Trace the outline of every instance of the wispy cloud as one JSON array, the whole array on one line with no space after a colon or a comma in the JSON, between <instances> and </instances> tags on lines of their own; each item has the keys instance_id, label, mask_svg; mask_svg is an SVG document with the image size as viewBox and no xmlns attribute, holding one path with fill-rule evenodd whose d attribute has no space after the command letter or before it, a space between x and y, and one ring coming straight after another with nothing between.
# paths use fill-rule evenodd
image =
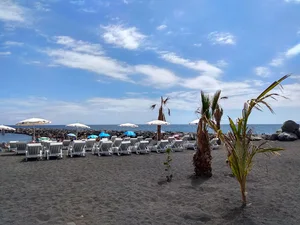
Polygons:
<instances>
[{"instance_id":1,"label":"wispy cloud","mask_svg":"<svg viewBox=\"0 0 300 225\"><path fill-rule=\"evenodd\" d=\"M11 55L11 52L7 51L5 52L0 52L0 56L6 56Z\"/></svg>"},{"instance_id":2,"label":"wispy cloud","mask_svg":"<svg viewBox=\"0 0 300 225\"><path fill-rule=\"evenodd\" d=\"M56 43L64 46L65 48L70 49L71 49L76 52L89 53L95 55L99 55L103 54L103 51L101 45L97 44L94 44L87 42L79 40L79 41L72 38L68 36L55 36L54 39Z\"/></svg>"},{"instance_id":3,"label":"wispy cloud","mask_svg":"<svg viewBox=\"0 0 300 225\"><path fill-rule=\"evenodd\" d=\"M170 87L176 85L180 79L179 77L178 77L172 72L166 69L159 68L155 66L147 65L136 65L135 68L136 73L144 74L148 77L142 81L144 85L155 85L152 87L156 87L163 88Z\"/></svg>"},{"instance_id":4,"label":"wispy cloud","mask_svg":"<svg viewBox=\"0 0 300 225\"><path fill-rule=\"evenodd\" d=\"M125 27L121 25L110 25L106 26L102 26L105 32L104 32L102 36L105 42L111 44L112 44L121 48L125 48L131 50L135 50L139 48L143 43L144 39L145 40L146 36L139 32L137 28L135 27Z\"/></svg>"},{"instance_id":5,"label":"wispy cloud","mask_svg":"<svg viewBox=\"0 0 300 225\"><path fill-rule=\"evenodd\" d=\"M85 4L85 0L70 0L71 5L72 4L79 5L80 6Z\"/></svg>"},{"instance_id":6,"label":"wispy cloud","mask_svg":"<svg viewBox=\"0 0 300 225\"><path fill-rule=\"evenodd\" d=\"M235 45L236 43L236 37L232 34L228 32L223 32L213 31L215 32L211 32L208 36L209 41L214 45L220 44L218 45Z\"/></svg>"},{"instance_id":7,"label":"wispy cloud","mask_svg":"<svg viewBox=\"0 0 300 225\"><path fill-rule=\"evenodd\" d=\"M192 61L191 60L182 58L174 53L170 52L161 52L160 54L161 58L171 63L181 65L188 68L202 72L210 76L218 77L222 72L223 71L219 68L211 64L204 60Z\"/></svg>"},{"instance_id":8,"label":"wispy cloud","mask_svg":"<svg viewBox=\"0 0 300 225\"><path fill-rule=\"evenodd\" d=\"M7 41L3 43L3 45L8 46L22 46L25 44L21 42L11 41Z\"/></svg>"},{"instance_id":9,"label":"wispy cloud","mask_svg":"<svg viewBox=\"0 0 300 225\"><path fill-rule=\"evenodd\" d=\"M269 68L268 67L264 67L260 66L261 67L256 67L254 70L257 76L264 77L269 77L271 74L271 72Z\"/></svg>"},{"instance_id":10,"label":"wispy cloud","mask_svg":"<svg viewBox=\"0 0 300 225\"><path fill-rule=\"evenodd\" d=\"M51 10L49 4L47 4L43 2L35 2L34 5L35 9L39 10L37 11L49 12Z\"/></svg>"},{"instance_id":11,"label":"wispy cloud","mask_svg":"<svg viewBox=\"0 0 300 225\"><path fill-rule=\"evenodd\" d=\"M284 0L285 2L290 3L300 3L300 0Z\"/></svg>"},{"instance_id":12,"label":"wispy cloud","mask_svg":"<svg viewBox=\"0 0 300 225\"><path fill-rule=\"evenodd\" d=\"M300 43L296 45L287 50L285 54L287 58L288 57L289 58L294 57L300 54Z\"/></svg>"},{"instance_id":13,"label":"wispy cloud","mask_svg":"<svg viewBox=\"0 0 300 225\"><path fill-rule=\"evenodd\" d=\"M216 64L217 67L219 67L223 68L228 66L228 62L227 62L224 60L218 60Z\"/></svg>"},{"instance_id":14,"label":"wispy cloud","mask_svg":"<svg viewBox=\"0 0 300 225\"><path fill-rule=\"evenodd\" d=\"M196 47L201 47L202 45L202 43L196 43L192 45Z\"/></svg>"},{"instance_id":15,"label":"wispy cloud","mask_svg":"<svg viewBox=\"0 0 300 225\"><path fill-rule=\"evenodd\" d=\"M163 30L167 28L168 27L164 24L163 24L159 26L155 29L159 30Z\"/></svg>"},{"instance_id":16,"label":"wispy cloud","mask_svg":"<svg viewBox=\"0 0 300 225\"><path fill-rule=\"evenodd\" d=\"M25 16L26 12L25 8L14 2L10 0L1 0L0 3L0 20L8 22L24 22L25 20Z\"/></svg>"},{"instance_id":17,"label":"wispy cloud","mask_svg":"<svg viewBox=\"0 0 300 225\"><path fill-rule=\"evenodd\" d=\"M82 8L80 9L79 10L79 11L87 13L95 13L98 11L92 8Z\"/></svg>"},{"instance_id":18,"label":"wispy cloud","mask_svg":"<svg viewBox=\"0 0 300 225\"><path fill-rule=\"evenodd\" d=\"M275 57L277 58L272 59L272 60L269 64L270 66L277 67L282 66L284 64L284 60L285 60L283 56L281 55L279 56Z\"/></svg>"},{"instance_id":19,"label":"wispy cloud","mask_svg":"<svg viewBox=\"0 0 300 225\"><path fill-rule=\"evenodd\" d=\"M129 4L130 3L126 0L123 0L124 5L125 4Z\"/></svg>"}]
</instances>

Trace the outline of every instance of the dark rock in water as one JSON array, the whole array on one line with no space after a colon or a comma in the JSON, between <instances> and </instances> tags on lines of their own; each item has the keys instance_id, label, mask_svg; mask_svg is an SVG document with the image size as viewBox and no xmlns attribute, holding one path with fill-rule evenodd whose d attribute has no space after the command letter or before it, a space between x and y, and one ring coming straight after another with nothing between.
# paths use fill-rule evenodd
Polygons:
<instances>
[{"instance_id":1,"label":"dark rock in water","mask_svg":"<svg viewBox=\"0 0 300 225\"><path fill-rule=\"evenodd\" d=\"M300 128L294 132L300 140Z\"/></svg>"},{"instance_id":2,"label":"dark rock in water","mask_svg":"<svg viewBox=\"0 0 300 225\"><path fill-rule=\"evenodd\" d=\"M270 135L270 139L268 140L278 140L278 138L279 134L277 133L275 134Z\"/></svg>"},{"instance_id":3,"label":"dark rock in water","mask_svg":"<svg viewBox=\"0 0 300 225\"><path fill-rule=\"evenodd\" d=\"M293 133L290 133L284 132L278 135L278 140L281 141L294 141L298 139L297 135Z\"/></svg>"},{"instance_id":4,"label":"dark rock in water","mask_svg":"<svg viewBox=\"0 0 300 225\"><path fill-rule=\"evenodd\" d=\"M281 128L282 130L282 132L293 133L297 132L298 130L299 132L299 123L298 125L295 121L289 120L287 121L285 121Z\"/></svg>"}]
</instances>

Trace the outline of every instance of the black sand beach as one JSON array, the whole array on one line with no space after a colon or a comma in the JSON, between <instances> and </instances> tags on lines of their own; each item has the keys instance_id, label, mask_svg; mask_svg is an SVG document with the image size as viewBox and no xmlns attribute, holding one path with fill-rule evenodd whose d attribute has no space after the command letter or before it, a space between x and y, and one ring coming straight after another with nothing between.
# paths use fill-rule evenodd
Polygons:
<instances>
[{"instance_id":1,"label":"black sand beach","mask_svg":"<svg viewBox=\"0 0 300 225\"><path fill-rule=\"evenodd\" d=\"M193 151L186 150L182 153L173 153L173 171L174 177L171 183L162 184L158 182L165 178L163 163L166 154L134 155L128 156L100 157L89 154L84 158L65 158L61 160L39 161L22 162L23 156L0 156L0 163L1 167L0 174L0 224L7 225L56 224L75 225L93 225L118 224L122 225L147 224L161 225L166 224L265 224L280 225L299 224L300 218L300 172L300 141L294 142L270 142L275 146L281 146L287 149L278 156L269 158L263 155L258 157L248 180L248 199L251 205L242 210L239 187L237 181L229 175L230 171L225 162L226 153L222 150L213 150L213 177L207 180L196 180L189 178L193 174L192 159Z\"/></svg>"}]
</instances>

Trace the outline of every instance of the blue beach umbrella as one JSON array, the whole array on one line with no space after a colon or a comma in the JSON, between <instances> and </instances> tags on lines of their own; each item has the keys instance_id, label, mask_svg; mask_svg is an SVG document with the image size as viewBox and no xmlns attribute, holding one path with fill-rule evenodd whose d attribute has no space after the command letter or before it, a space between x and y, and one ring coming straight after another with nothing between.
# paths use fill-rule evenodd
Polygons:
<instances>
[{"instance_id":1,"label":"blue beach umbrella","mask_svg":"<svg viewBox=\"0 0 300 225\"><path fill-rule=\"evenodd\" d=\"M72 133L68 133L70 134L67 134L67 136L72 137L76 137L76 135Z\"/></svg>"},{"instance_id":2,"label":"blue beach umbrella","mask_svg":"<svg viewBox=\"0 0 300 225\"><path fill-rule=\"evenodd\" d=\"M95 139L99 136L95 135L90 135L86 138L91 139Z\"/></svg>"},{"instance_id":3,"label":"blue beach umbrella","mask_svg":"<svg viewBox=\"0 0 300 225\"><path fill-rule=\"evenodd\" d=\"M127 136L135 137L137 135L132 131L127 131L123 134Z\"/></svg>"},{"instance_id":4,"label":"blue beach umbrella","mask_svg":"<svg viewBox=\"0 0 300 225\"><path fill-rule=\"evenodd\" d=\"M103 132L102 131L99 135L100 138L109 137L111 136L107 133Z\"/></svg>"}]
</instances>

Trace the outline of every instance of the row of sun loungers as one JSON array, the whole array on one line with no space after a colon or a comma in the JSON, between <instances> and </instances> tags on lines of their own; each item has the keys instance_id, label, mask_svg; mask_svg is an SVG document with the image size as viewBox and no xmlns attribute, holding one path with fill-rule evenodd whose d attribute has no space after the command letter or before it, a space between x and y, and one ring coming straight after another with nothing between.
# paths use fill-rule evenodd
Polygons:
<instances>
[{"instance_id":1,"label":"row of sun loungers","mask_svg":"<svg viewBox=\"0 0 300 225\"><path fill-rule=\"evenodd\" d=\"M129 155L133 153L138 154L147 154L151 152L164 153L169 147L173 152L182 151L189 148L195 150L195 142L188 142L188 136L183 137L181 140L176 140L175 138L171 137L167 140L156 141L151 138L146 138L144 141L142 137L134 138L130 138L124 139L113 136L111 140L103 139L99 142L94 139L83 141L75 141L65 140L62 142L44 141L40 143L35 143L29 144L22 142L10 142L10 150L16 152L16 154L25 154L26 160L29 158L36 158L40 159L54 157L63 158L63 151L67 152L67 156L73 157L74 155L85 156L87 151L91 151L92 154L100 156L105 155ZM212 143L213 150L217 144L216 142Z\"/></svg>"}]
</instances>

